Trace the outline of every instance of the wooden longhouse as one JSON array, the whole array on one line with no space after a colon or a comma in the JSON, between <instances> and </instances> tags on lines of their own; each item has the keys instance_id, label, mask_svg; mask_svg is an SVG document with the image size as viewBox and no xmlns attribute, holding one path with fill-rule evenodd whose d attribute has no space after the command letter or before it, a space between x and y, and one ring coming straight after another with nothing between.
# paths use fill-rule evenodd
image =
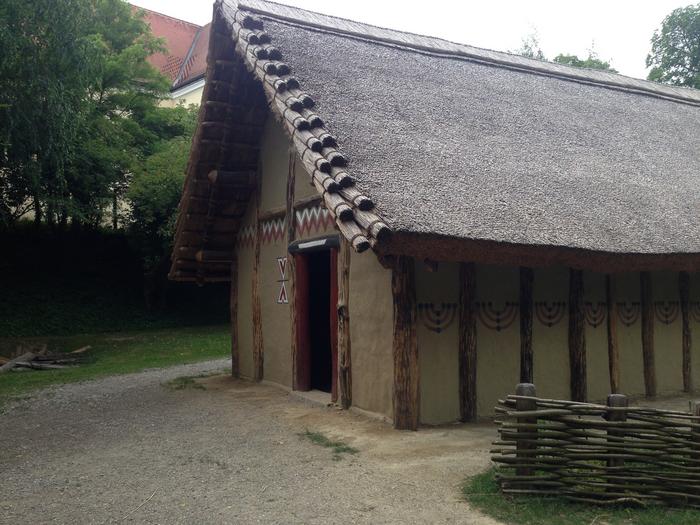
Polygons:
<instances>
[{"instance_id":1,"label":"wooden longhouse","mask_svg":"<svg viewBox=\"0 0 700 525\"><path fill-rule=\"evenodd\" d=\"M294 389L327 391L343 408L354 407L385 416L401 429L490 416L497 399L519 382L535 382L542 397L596 400L611 392L648 395L689 390L700 383L700 344L691 335L700 329L700 93L603 72L583 70L352 22L260 0L226 0L215 3L203 98L180 207L171 279L196 282L231 281L233 374Z\"/></svg>"}]
</instances>

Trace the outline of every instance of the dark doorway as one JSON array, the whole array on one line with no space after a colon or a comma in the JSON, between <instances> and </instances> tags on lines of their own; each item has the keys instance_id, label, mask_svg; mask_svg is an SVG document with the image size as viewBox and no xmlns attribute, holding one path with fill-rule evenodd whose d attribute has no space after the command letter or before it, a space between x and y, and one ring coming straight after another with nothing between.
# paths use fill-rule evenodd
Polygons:
<instances>
[{"instance_id":1,"label":"dark doorway","mask_svg":"<svg viewBox=\"0 0 700 525\"><path fill-rule=\"evenodd\" d=\"M337 250L333 248L298 251L293 254L295 262L295 287L296 351L294 383L294 389L303 391L317 390L331 393L333 401L336 397L337 367L337 316L336 312L337 294Z\"/></svg>"},{"instance_id":2,"label":"dark doorway","mask_svg":"<svg viewBox=\"0 0 700 525\"><path fill-rule=\"evenodd\" d=\"M310 389L331 392L332 382L332 368L331 345L329 316L330 306L330 250L309 253L309 294L310 336Z\"/></svg>"}]
</instances>

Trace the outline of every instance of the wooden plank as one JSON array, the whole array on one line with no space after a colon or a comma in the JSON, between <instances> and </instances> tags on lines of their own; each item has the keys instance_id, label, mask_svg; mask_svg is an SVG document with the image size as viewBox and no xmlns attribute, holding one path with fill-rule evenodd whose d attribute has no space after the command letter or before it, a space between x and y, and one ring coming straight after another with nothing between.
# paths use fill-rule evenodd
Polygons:
<instances>
[{"instance_id":1,"label":"wooden plank","mask_svg":"<svg viewBox=\"0 0 700 525\"><path fill-rule=\"evenodd\" d=\"M35 355L33 352L27 352L15 358L10 360L6 363L0 366L0 374L8 371L23 362L28 362L34 359Z\"/></svg>"},{"instance_id":2,"label":"wooden plank","mask_svg":"<svg viewBox=\"0 0 700 525\"><path fill-rule=\"evenodd\" d=\"M459 378L460 420L464 422L475 421L477 416L477 401L476 376L477 364L476 311L476 272L474 263L461 263L459 269L459 331L458 356Z\"/></svg>"},{"instance_id":3,"label":"wooden plank","mask_svg":"<svg viewBox=\"0 0 700 525\"><path fill-rule=\"evenodd\" d=\"M679 284L679 295L681 315L682 331L682 359L683 389L686 393L693 390L691 371L692 362L691 359L691 347L692 341L689 317L690 277L688 272L679 272L678 278Z\"/></svg>"},{"instance_id":4,"label":"wooden plank","mask_svg":"<svg viewBox=\"0 0 700 525\"><path fill-rule=\"evenodd\" d=\"M331 400L333 403L337 402L338 396L338 318L337 314L338 292L338 250L334 248L330 250L330 292L329 311L331 359Z\"/></svg>"},{"instance_id":5,"label":"wooden plank","mask_svg":"<svg viewBox=\"0 0 700 525\"><path fill-rule=\"evenodd\" d=\"M310 365L311 353L309 307L309 284L310 280L308 255L303 253L297 253L293 255L295 262L295 307L296 329L296 356L293 362L293 390L307 391L311 388Z\"/></svg>"},{"instance_id":6,"label":"wooden plank","mask_svg":"<svg viewBox=\"0 0 700 525\"><path fill-rule=\"evenodd\" d=\"M260 197L261 199L260 175L258 182L255 199L255 206L256 211L255 216L254 239L254 256L252 278L252 311L253 333L253 372L252 376L254 381L261 381L264 373L264 349L261 310L261 301L259 287L260 276L259 275L261 242L262 234L260 216Z\"/></svg>"},{"instance_id":7,"label":"wooden plank","mask_svg":"<svg viewBox=\"0 0 700 525\"><path fill-rule=\"evenodd\" d=\"M534 273L532 269L527 267L520 267L520 277L519 281L520 289L519 297L520 311L520 383L533 383L533 352L532 339L533 317L533 289Z\"/></svg>"},{"instance_id":8,"label":"wooden plank","mask_svg":"<svg viewBox=\"0 0 700 525\"><path fill-rule=\"evenodd\" d=\"M394 312L393 329L394 382L393 393L394 427L403 430L417 430L419 421L419 376L416 325L415 275L413 258L401 256L396 259L392 272L393 311Z\"/></svg>"},{"instance_id":9,"label":"wooden plank","mask_svg":"<svg viewBox=\"0 0 700 525\"><path fill-rule=\"evenodd\" d=\"M585 318L583 294L583 271L571 268L569 274L569 318L568 339L570 363L570 391L572 400L582 402L586 401L587 397L586 353L585 342Z\"/></svg>"},{"instance_id":10,"label":"wooden plank","mask_svg":"<svg viewBox=\"0 0 700 525\"><path fill-rule=\"evenodd\" d=\"M654 319L652 285L651 276L649 272L640 272L641 314L642 346L644 373L645 392L647 397L656 397L656 392L655 356L654 353Z\"/></svg>"},{"instance_id":11,"label":"wooden plank","mask_svg":"<svg viewBox=\"0 0 700 525\"><path fill-rule=\"evenodd\" d=\"M340 404L343 409L348 409L352 403L351 345L350 332L349 301L350 286L349 281L349 275L351 260L351 248L347 240L341 237L339 250L337 271L338 275L337 327L338 353L338 385Z\"/></svg>"},{"instance_id":12,"label":"wooden plank","mask_svg":"<svg viewBox=\"0 0 700 525\"><path fill-rule=\"evenodd\" d=\"M240 353L237 310L238 310L238 264L237 255L234 251L232 255L231 268L230 293L230 312L231 334L231 357L232 361L231 370L232 375L235 379L240 377Z\"/></svg>"},{"instance_id":13,"label":"wooden plank","mask_svg":"<svg viewBox=\"0 0 700 525\"><path fill-rule=\"evenodd\" d=\"M617 338L617 309L615 295L615 277L611 274L607 274L605 278L607 313L607 333L608 355L609 372L610 390L612 394L616 394L620 393L619 348Z\"/></svg>"},{"instance_id":14,"label":"wooden plank","mask_svg":"<svg viewBox=\"0 0 700 525\"><path fill-rule=\"evenodd\" d=\"M287 252L287 259L286 268L288 280L288 294L290 321L290 351L292 367L292 376L293 388L295 388L296 379L297 349L297 318L296 295L296 258ZM285 219L287 228L287 246L296 240L296 225L295 214L293 205L295 197L295 172L296 156L294 152L290 150L288 160L288 167L286 193Z\"/></svg>"}]
</instances>

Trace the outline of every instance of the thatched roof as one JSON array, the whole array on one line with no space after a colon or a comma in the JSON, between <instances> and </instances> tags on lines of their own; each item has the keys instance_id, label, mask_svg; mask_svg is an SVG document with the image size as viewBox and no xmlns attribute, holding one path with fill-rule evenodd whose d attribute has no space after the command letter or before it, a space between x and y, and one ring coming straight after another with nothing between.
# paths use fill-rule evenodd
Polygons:
<instances>
[{"instance_id":1,"label":"thatched roof","mask_svg":"<svg viewBox=\"0 0 700 525\"><path fill-rule=\"evenodd\" d=\"M348 175L357 182L347 194L335 192L331 208L341 201L349 206L340 230L361 248L371 245L379 252L457 258L489 251L493 260L519 261L525 254L537 252L536 263L568 262L582 267L597 259L625 261L621 268L632 266L700 268L700 91L661 85L605 72L582 70L352 22L260 0L225 1L215 5L214 27L235 42L235 54L251 72L244 74L265 86L270 107L286 124L307 167L320 178L319 189ZM299 131L295 117L311 118L302 93L315 103L312 111L322 119L323 128ZM327 132L337 139L327 148L311 154L309 137ZM377 206L366 217L358 208L358 194ZM329 161L338 153L343 156L331 170L317 170L324 156ZM227 51L212 41L217 56Z\"/></svg>"}]
</instances>

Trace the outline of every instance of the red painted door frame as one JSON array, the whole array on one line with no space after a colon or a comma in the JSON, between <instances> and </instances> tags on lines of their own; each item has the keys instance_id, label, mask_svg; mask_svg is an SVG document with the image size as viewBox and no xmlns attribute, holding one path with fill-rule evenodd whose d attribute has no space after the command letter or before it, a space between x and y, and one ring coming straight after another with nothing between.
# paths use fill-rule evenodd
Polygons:
<instances>
[{"instance_id":1,"label":"red painted door frame","mask_svg":"<svg viewBox=\"0 0 700 525\"><path fill-rule=\"evenodd\" d=\"M295 261L295 298L294 302L296 326L296 362L294 368L296 373L293 379L293 390L306 391L310 390L311 370L309 302L309 264L308 255L301 253L293 254Z\"/></svg>"},{"instance_id":2,"label":"red painted door frame","mask_svg":"<svg viewBox=\"0 0 700 525\"><path fill-rule=\"evenodd\" d=\"M310 288L313 284L309 271L309 253L299 252L292 255L295 259L295 295L294 306L296 310L296 350L295 377L293 377L293 390L306 391L311 390L311 350L310 333L311 327L309 311L309 298ZM331 378L331 396L333 401L337 401L337 308L338 292L337 269L337 248L330 248L330 305L329 312L331 361L332 365Z\"/></svg>"}]
</instances>

